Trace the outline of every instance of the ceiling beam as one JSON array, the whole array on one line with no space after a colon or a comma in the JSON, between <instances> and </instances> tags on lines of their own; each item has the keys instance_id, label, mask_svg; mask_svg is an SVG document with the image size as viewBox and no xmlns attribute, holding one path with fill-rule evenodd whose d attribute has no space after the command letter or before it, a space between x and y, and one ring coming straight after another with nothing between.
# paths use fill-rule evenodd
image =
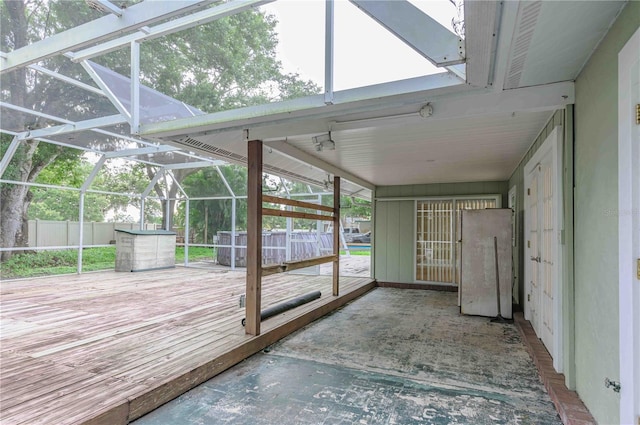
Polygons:
<instances>
[{"instance_id":1,"label":"ceiling beam","mask_svg":"<svg viewBox=\"0 0 640 425\"><path fill-rule=\"evenodd\" d=\"M184 0L178 1L148 0L133 5L123 10L122 16L108 15L68 30L64 31L0 56L0 74L38 62L49 57L85 47L92 44L100 42L129 31L133 31L145 26L174 16L203 8L210 4L214 0Z\"/></svg>"},{"instance_id":2,"label":"ceiling beam","mask_svg":"<svg viewBox=\"0 0 640 425\"><path fill-rule=\"evenodd\" d=\"M239 13L274 1L275 0L235 0L195 13L164 23L149 28L145 28L137 32L90 47L73 53L69 55L73 61L77 62L114 51L127 46L132 42L140 42L154 39L166 35L184 30L192 27L209 23L222 18L234 15Z\"/></svg>"},{"instance_id":3,"label":"ceiling beam","mask_svg":"<svg viewBox=\"0 0 640 425\"><path fill-rule=\"evenodd\" d=\"M199 168L219 166L223 165L227 165L227 163L221 160L213 160L209 161L200 161L196 162L180 163L165 165L161 168L167 170L192 169Z\"/></svg>"},{"instance_id":4,"label":"ceiling beam","mask_svg":"<svg viewBox=\"0 0 640 425\"><path fill-rule=\"evenodd\" d=\"M316 104L305 108L287 108L280 104L266 105L266 109L254 110L250 108L239 110L206 115L171 122L152 124L142 128L155 137L165 140L176 139L190 135L238 132L250 128L251 136L265 140L292 136L353 129L403 125L419 121L466 118L466 117L558 109L575 102L574 82L563 82L551 84L496 92L490 89L471 89L468 85L464 85L465 90L446 93L442 90L425 91L413 93L409 96L382 96L370 102L358 100L330 105L324 105L322 96L316 100ZM362 119L340 121L345 114L365 113L372 112L369 117ZM403 107L407 111L406 105L416 106L413 112L398 114L390 111L395 107ZM430 116L422 117L419 112L428 101L434 110ZM357 99L356 94L344 97L336 96L336 100Z\"/></svg>"},{"instance_id":5,"label":"ceiling beam","mask_svg":"<svg viewBox=\"0 0 640 425\"><path fill-rule=\"evenodd\" d=\"M466 57L466 81L474 87L486 87L491 85L495 60L501 9L501 4L496 1L464 1Z\"/></svg>"},{"instance_id":6,"label":"ceiling beam","mask_svg":"<svg viewBox=\"0 0 640 425\"><path fill-rule=\"evenodd\" d=\"M438 67L459 64L465 62L464 40L449 30L406 0L349 0L355 5L421 55Z\"/></svg>"},{"instance_id":7,"label":"ceiling beam","mask_svg":"<svg viewBox=\"0 0 640 425\"><path fill-rule=\"evenodd\" d=\"M150 146L142 148L126 149L115 151L105 153L104 155L107 159L118 158L141 155L146 155L160 153L170 152L179 150L180 149L167 145L159 145L154 147Z\"/></svg>"},{"instance_id":8,"label":"ceiling beam","mask_svg":"<svg viewBox=\"0 0 640 425\"><path fill-rule=\"evenodd\" d=\"M491 83L495 91L502 91L505 85L510 53L510 45L514 39L515 27L517 22L518 10L521 4L520 2L512 1L506 1L501 3L501 12L499 22L499 27L498 38L496 48L496 53L494 59L494 70Z\"/></svg>"},{"instance_id":9,"label":"ceiling beam","mask_svg":"<svg viewBox=\"0 0 640 425\"><path fill-rule=\"evenodd\" d=\"M29 68L41 73L49 76L69 84L83 89L99 95L101 96L105 96L105 93L100 89L84 83L77 80L58 73L38 65L30 65Z\"/></svg>"},{"instance_id":10,"label":"ceiling beam","mask_svg":"<svg viewBox=\"0 0 640 425\"><path fill-rule=\"evenodd\" d=\"M442 119L455 120L472 117L496 115L508 113L547 111L563 108L567 105L575 103L574 82L562 82L552 84L509 90L498 92L485 90L481 92L472 92L455 96L443 96L430 99L430 104L432 108L432 115L425 118L417 111L412 114L393 115L370 119L337 121L332 123L332 129L336 131L391 126L402 126L418 122L425 122Z\"/></svg>"},{"instance_id":11,"label":"ceiling beam","mask_svg":"<svg viewBox=\"0 0 640 425\"><path fill-rule=\"evenodd\" d=\"M169 121L155 123L141 124L140 135L166 138L177 135L191 134L203 131L209 132L218 130L227 131L233 128L243 129L326 116L332 116L342 111L354 113L414 103L426 102L427 94L438 94L442 90L463 90L468 87L456 77L447 72L370 86L334 92L333 104L326 106L324 95L316 95L279 102L236 109Z\"/></svg>"},{"instance_id":12,"label":"ceiling beam","mask_svg":"<svg viewBox=\"0 0 640 425\"><path fill-rule=\"evenodd\" d=\"M335 176L339 176L357 185L370 190L374 190L376 188L373 184L331 164L308 153L290 144L283 140L278 140L276 141L265 141L264 145L273 149L286 156L320 169Z\"/></svg>"}]
</instances>

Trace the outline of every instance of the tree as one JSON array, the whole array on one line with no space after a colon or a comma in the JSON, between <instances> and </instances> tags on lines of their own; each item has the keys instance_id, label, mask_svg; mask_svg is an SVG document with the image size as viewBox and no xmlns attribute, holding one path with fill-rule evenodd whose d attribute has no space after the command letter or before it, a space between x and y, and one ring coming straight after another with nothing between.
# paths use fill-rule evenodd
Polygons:
<instances>
[{"instance_id":1,"label":"tree","mask_svg":"<svg viewBox=\"0 0 640 425\"><path fill-rule=\"evenodd\" d=\"M232 227L232 199L203 200L190 200L189 216L190 233L198 236L196 241L207 243L219 231L230 231ZM232 196L215 168L201 169L185 178L182 185L189 196L195 198L201 197ZM236 195L241 195L246 191L247 179L247 171L245 167L234 165L228 165L220 169L226 180ZM246 200L238 199L236 203L236 229L246 229ZM177 225L184 226L186 213L185 203L180 203L176 219Z\"/></svg>"},{"instance_id":2,"label":"tree","mask_svg":"<svg viewBox=\"0 0 640 425\"><path fill-rule=\"evenodd\" d=\"M253 10L142 44L141 52L141 80L144 84L207 112L212 112L319 92L319 88L313 83L302 81L297 74L285 74L275 55L277 40L275 19L257 10ZM78 88L72 87L50 77L26 68L22 68L0 76L0 94L2 99L15 105L60 116L70 120L81 120L115 113L115 108L104 98L97 99ZM14 50L100 16L83 2L16 0L4 0L0 5L0 50L6 51ZM24 246L28 239L26 222L32 193L26 185L2 185L2 201L0 221L0 243L1 247ZM21 143L12 164L11 179L22 182L34 182L44 168L61 155L78 156L80 151L27 139ZM24 114L4 113L1 126L17 132L59 124L46 119L26 119ZM61 55L45 60L44 67L83 81L90 81L78 66ZM96 58L97 62L124 75L129 75L129 56L119 51ZM176 181L169 189L169 197L176 196L178 183L193 171L176 173ZM95 138L93 144L125 142ZM10 140L4 135L1 146L3 154ZM2 259L10 256L11 252L2 252ZM132 1L118 2L126 6ZM165 217L166 222L171 223L171 217Z\"/></svg>"}]
</instances>

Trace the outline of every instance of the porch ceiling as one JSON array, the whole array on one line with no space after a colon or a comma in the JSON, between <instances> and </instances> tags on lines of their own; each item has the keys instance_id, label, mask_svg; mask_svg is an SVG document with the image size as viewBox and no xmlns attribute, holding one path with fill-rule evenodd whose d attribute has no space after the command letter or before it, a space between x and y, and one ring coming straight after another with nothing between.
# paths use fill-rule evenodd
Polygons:
<instances>
[{"instance_id":1,"label":"porch ceiling","mask_svg":"<svg viewBox=\"0 0 640 425\"><path fill-rule=\"evenodd\" d=\"M290 169L317 181L328 173L337 174L369 191L373 186L506 180L555 109L574 103L573 81L625 3L620 1L568 2L542 2L522 1L497 4L492 8L467 8L467 35L484 39L466 43L467 67L467 85L445 73L420 80L398 82L334 93L333 103L325 104L323 96L300 99L291 110L286 102L165 123L142 126L142 134L170 144L198 149L194 144L209 151L220 148L233 156L246 157L246 139L260 139L265 142L265 164ZM330 132L336 149L316 151L311 137ZM428 102L433 108L432 115L424 117L419 113ZM487 27L495 28L495 40L491 31L485 31Z\"/></svg>"}]
</instances>

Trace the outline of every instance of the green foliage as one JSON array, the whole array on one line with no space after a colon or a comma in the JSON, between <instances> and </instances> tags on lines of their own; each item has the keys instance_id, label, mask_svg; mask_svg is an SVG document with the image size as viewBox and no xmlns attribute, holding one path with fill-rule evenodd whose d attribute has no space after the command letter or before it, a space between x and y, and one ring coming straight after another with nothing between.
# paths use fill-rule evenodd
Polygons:
<instances>
[{"instance_id":1,"label":"green foliage","mask_svg":"<svg viewBox=\"0 0 640 425\"><path fill-rule=\"evenodd\" d=\"M77 269L78 252L74 249L67 250L54 250L31 252L17 254L7 261L2 262L0 269L0 278L5 279L20 278L75 273ZM83 252L83 271L111 270L115 268L115 246L109 247L85 248ZM195 247L189 247L189 261L210 260L215 257L215 251L209 248ZM184 262L184 247L176 247L176 264Z\"/></svg>"},{"instance_id":2,"label":"green foliage","mask_svg":"<svg viewBox=\"0 0 640 425\"><path fill-rule=\"evenodd\" d=\"M207 112L212 112L312 94L320 93L320 88L310 81L304 81L296 74L285 74L276 56L277 39L275 18L256 9L143 43L141 50L141 82L157 90ZM0 75L0 100L77 121L118 113L106 97L97 96L43 74L25 68ZM11 51L102 16L82 1L3 0L0 4L0 51ZM21 144L3 178L26 182L40 182L78 187L87 171L87 165L81 159L81 151L34 141L28 141ZM2 185L2 199L22 199L22 205L13 205L3 210L5 218L12 214L27 217L23 210L32 205L28 217L56 219L77 219L77 193L52 194L40 189L10 197L7 192L16 188ZM115 192L138 193L149 180L143 167L116 166L99 176L91 187ZM212 226L210 234L217 229L230 228L230 202L215 202L209 206L203 201L193 205L192 227L202 233L205 227ZM85 220L102 221L99 215L111 210L117 217L127 217L126 209L133 197L87 194L85 206ZM44 118L39 118L6 110L3 114L3 127L16 131L40 128L60 123ZM44 60L42 64L47 68L83 82L91 83L91 79L81 67L60 54ZM108 145L112 149L126 146L127 141L90 132L69 136L73 143L82 141L85 145L99 148ZM125 76L129 75L129 53L127 48L98 57L95 61ZM148 220L166 211L156 202L148 201L144 212ZM238 202L239 229L245 227L246 203ZM243 195L246 180L232 178L237 185L236 194ZM0 150L4 153L11 140L11 136L3 135L0 141ZM3 246L12 246L15 242L7 232L2 240ZM179 184L189 172L175 173ZM138 2L122 0L117 5L126 6ZM177 192L175 185L168 191L172 194ZM207 216L207 224L197 224Z\"/></svg>"},{"instance_id":3,"label":"green foliage","mask_svg":"<svg viewBox=\"0 0 640 425\"><path fill-rule=\"evenodd\" d=\"M208 200L195 200L190 201L189 211L190 233L195 236L195 243L211 243L213 235L220 231L231 231L232 199ZM185 178L182 185L190 198L223 196L231 196L222 179L215 168L205 168ZM246 191L247 179L247 171L245 167L231 165L220 168L220 170L234 192L240 194ZM246 229L246 200L236 200L236 229ZM185 221L186 203L179 203L175 224L180 227L184 227Z\"/></svg>"},{"instance_id":4,"label":"green foliage","mask_svg":"<svg viewBox=\"0 0 640 425\"><path fill-rule=\"evenodd\" d=\"M341 214L343 217L348 215L349 216L366 220L371 220L371 203L367 201L359 200L349 197L345 196L341 196Z\"/></svg>"}]
</instances>

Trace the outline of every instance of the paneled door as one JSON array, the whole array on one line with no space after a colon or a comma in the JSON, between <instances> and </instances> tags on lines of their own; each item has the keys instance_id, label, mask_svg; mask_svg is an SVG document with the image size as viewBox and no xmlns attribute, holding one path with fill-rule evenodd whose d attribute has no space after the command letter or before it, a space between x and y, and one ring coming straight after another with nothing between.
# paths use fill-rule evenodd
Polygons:
<instances>
[{"instance_id":1,"label":"paneled door","mask_svg":"<svg viewBox=\"0 0 640 425\"><path fill-rule=\"evenodd\" d=\"M560 316L560 273L561 255L559 233L561 226L561 191L558 168L559 158L559 129L555 128L525 167L525 256L525 318L530 321L537 335L542 341L553 358L556 371L561 372L561 353L560 327L556 321Z\"/></svg>"},{"instance_id":2,"label":"paneled door","mask_svg":"<svg viewBox=\"0 0 640 425\"><path fill-rule=\"evenodd\" d=\"M539 267L540 259L540 245L538 189L539 173L540 175L539 167L535 167L529 177L529 184L526 190L527 206L527 213L526 222L528 225L526 240L525 261L528 272L529 284L526 302L526 317L531 323L537 335L541 334L539 313L541 296Z\"/></svg>"}]
</instances>

